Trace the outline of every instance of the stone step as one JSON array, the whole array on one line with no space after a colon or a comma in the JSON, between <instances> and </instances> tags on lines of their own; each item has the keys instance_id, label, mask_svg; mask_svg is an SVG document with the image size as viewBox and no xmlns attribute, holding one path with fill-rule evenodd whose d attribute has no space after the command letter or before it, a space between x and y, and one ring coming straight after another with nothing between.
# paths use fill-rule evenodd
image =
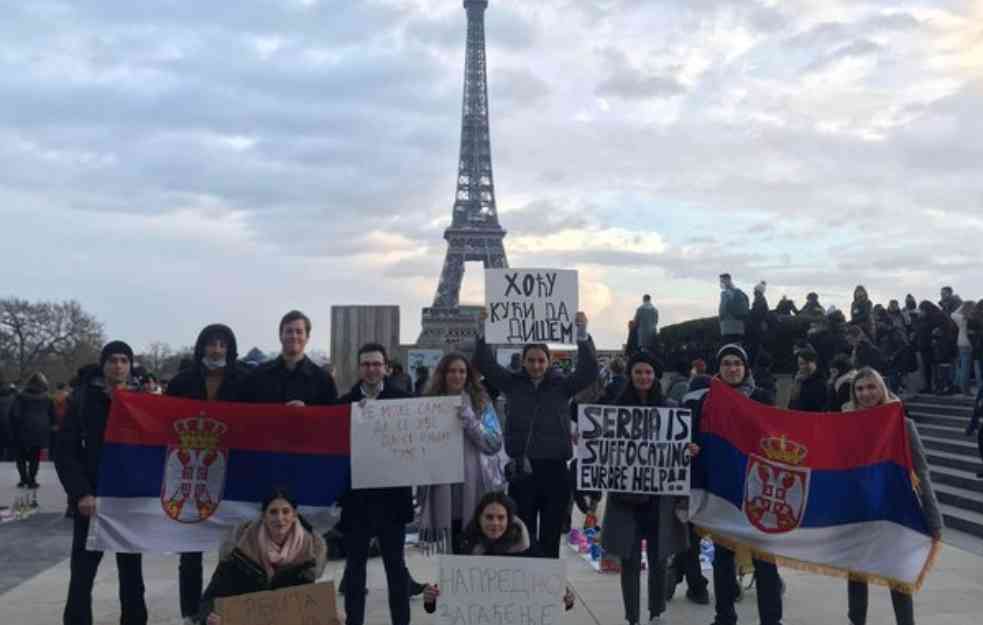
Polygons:
<instances>
[{"instance_id":1,"label":"stone step","mask_svg":"<svg viewBox=\"0 0 983 625\"><path fill-rule=\"evenodd\" d=\"M930 436L921 436L922 442L926 450L940 451L967 457L970 459L979 459L979 451L975 440L971 440L964 436L960 439L942 439Z\"/></svg>"},{"instance_id":2,"label":"stone step","mask_svg":"<svg viewBox=\"0 0 983 625\"><path fill-rule=\"evenodd\" d=\"M918 424L922 424L931 425L954 428L960 428L964 430L970 421L969 415L963 416L951 416L922 413L910 413L911 418Z\"/></svg>"},{"instance_id":3,"label":"stone step","mask_svg":"<svg viewBox=\"0 0 983 625\"><path fill-rule=\"evenodd\" d=\"M961 428L930 425L916 422L918 431L922 438L931 437L942 440L956 440L976 446L977 434L970 436L965 436L965 428Z\"/></svg>"},{"instance_id":4,"label":"stone step","mask_svg":"<svg viewBox=\"0 0 983 625\"><path fill-rule=\"evenodd\" d=\"M983 479L977 478L976 473L950 468L930 466L930 475L933 485L944 485L978 493L983 497Z\"/></svg>"},{"instance_id":5,"label":"stone step","mask_svg":"<svg viewBox=\"0 0 983 625\"><path fill-rule=\"evenodd\" d=\"M940 503L940 509L943 519L945 525L983 539L983 514L970 511L946 504Z\"/></svg>"},{"instance_id":6,"label":"stone step","mask_svg":"<svg viewBox=\"0 0 983 625\"><path fill-rule=\"evenodd\" d=\"M905 406L909 413L934 413L946 415L971 415L974 408L970 405L963 406L934 404L915 402L905 402Z\"/></svg>"},{"instance_id":7,"label":"stone step","mask_svg":"<svg viewBox=\"0 0 983 625\"><path fill-rule=\"evenodd\" d=\"M933 404L945 406L966 406L973 407L976 396L953 395L917 395L905 401L906 403Z\"/></svg>"},{"instance_id":8,"label":"stone step","mask_svg":"<svg viewBox=\"0 0 983 625\"><path fill-rule=\"evenodd\" d=\"M980 462L979 458L969 459L965 456L941 451L928 450L926 454L929 465L957 469L964 471L970 472L974 474L983 470L983 463Z\"/></svg>"},{"instance_id":9,"label":"stone step","mask_svg":"<svg viewBox=\"0 0 983 625\"><path fill-rule=\"evenodd\" d=\"M959 488L942 484L932 484L939 502L945 504L958 508L971 511L976 513L983 514L983 493L976 491Z\"/></svg>"}]
</instances>

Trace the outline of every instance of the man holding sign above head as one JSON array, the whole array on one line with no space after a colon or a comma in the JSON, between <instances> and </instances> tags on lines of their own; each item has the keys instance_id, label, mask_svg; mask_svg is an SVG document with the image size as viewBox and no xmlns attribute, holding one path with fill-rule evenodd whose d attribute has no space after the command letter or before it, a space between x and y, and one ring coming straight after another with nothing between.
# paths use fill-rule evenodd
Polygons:
<instances>
[{"instance_id":1,"label":"man holding sign above head","mask_svg":"<svg viewBox=\"0 0 983 625\"><path fill-rule=\"evenodd\" d=\"M348 625L363 625L365 611L366 569L371 538L378 537L386 574L392 625L408 625L410 621L409 599L411 579L405 564L404 552L406 532L405 527L414 517L412 489L407 487L352 489L341 498L342 514L337 528L344 534L346 561L343 586ZM386 349L381 344L371 343L362 346L357 353L360 379L349 392L340 398L339 403L358 403L366 400L407 398L412 396L384 382L388 360Z\"/></svg>"},{"instance_id":2,"label":"man holding sign above head","mask_svg":"<svg viewBox=\"0 0 983 625\"><path fill-rule=\"evenodd\" d=\"M508 413L505 430L505 448L511 461L507 467L508 491L518 506L518 514L534 537L541 543L545 557L559 558L559 541L570 495L566 463L572 456L571 425L569 402L574 395L591 384L598 377L598 365L592 340L587 333L587 316L577 311L575 319L578 352L576 368L571 376L563 376L552 371L549 347L543 343L528 343L523 347L521 355L523 368L518 372L512 372L500 366L485 339L484 327L480 328L476 348L475 363L478 369L494 387L500 390L507 397ZM481 312L482 321L490 320L488 309Z\"/></svg>"}]
</instances>

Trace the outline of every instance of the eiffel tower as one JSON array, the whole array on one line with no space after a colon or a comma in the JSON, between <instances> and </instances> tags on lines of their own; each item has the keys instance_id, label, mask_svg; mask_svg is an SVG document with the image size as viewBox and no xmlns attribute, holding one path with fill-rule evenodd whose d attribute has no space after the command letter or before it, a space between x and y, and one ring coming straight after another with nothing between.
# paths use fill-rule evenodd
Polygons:
<instances>
[{"instance_id":1,"label":"eiffel tower","mask_svg":"<svg viewBox=\"0 0 983 625\"><path fill-rule=\"evenodd\" d=\"M499 224L496 207L491 158L484 28L484 13L488 5L488 0L463 0L467 16L467 39L463 96L461 142L456 194L451 223L443 235L448 245L442 272L432 307L423 309L421 334L417 345L444 348L470 341L476 334L480 306L462 306L458 303L466 261L481 261L485 268L508 268L503 242L506 232Z\"/></svg>"}]
</instances>

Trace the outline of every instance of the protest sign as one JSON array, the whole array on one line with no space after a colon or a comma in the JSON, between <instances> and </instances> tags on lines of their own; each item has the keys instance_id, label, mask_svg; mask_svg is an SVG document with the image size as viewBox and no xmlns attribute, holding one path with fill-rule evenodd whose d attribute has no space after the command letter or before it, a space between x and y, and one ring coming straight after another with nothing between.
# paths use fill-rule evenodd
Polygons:
<instances>
[{"instance_id":1,"label":"protest sign","mask_svg":"<svg viewBox=\"0 0 983 625\"><path fill-rule=\"evenodd\" d=\"M321 582L288 587L273 591L266 591L216 599L216 611L222 618L223 625L339 625L335 600L336 592L334 582Z\"/></svg>"},{"instance_id":2,"label":"protest sign","mask_svg":"<svg viewBox=\"0 0 983 625\"><path fill-rule=\"evenodd\" d=\"M455 483L463 482L463 430L458 417L461 398L457 397L428 397L386 400L373 400L351 406L351 460L353 489Z\"/></svg>"},{"instance_id":3,"label":"protest sign","mask_svg":"<svg viewBox=\"0 0 983 625\"><path fill-rule=\"evenodd\" d=\"M646 406L580 405L578 413L579 438L578 447L578 489L647 494L685 495L689 493L691 458L687 446L691 441L691 415L689 410L676 408L659 408Z\"/></svg>"},{"instance_id":4,"label":"protest sign","mask_svg":"<svg viewBox=\"0 0 983 625\"><path fill-rule=\"evenodd\" d=\"M441 556L439 560L439 574L438 587L440 591L435 619L437 625L558 625L563 613L562 599L566 589L565 562L557 559L484 556Z\"/></svg>"},{"instance_id":5,"label":"protest sign","mask_svg":"<svg viewBox=\"0 0 983 625\"><path fill-rule=\"evenodd\" d=\"M576 332L575 319L578 308L578 281L577 272L573 270L539 269L486 269L485 274L485 291L488 316L485 323L485 339L490 344L523 344L534 342L572 345L576 343Z\"/></svg>"},{"instance_id":6,"label":"protest sign","mask_svg":"<svg viewBox=\"0 0 983 625\"><path fill-rule=\"evenodd\" d=\"M409 350L407 354L407 372L410 376L415 386L418 379L418 368L422 366L428 370L431 377L437 365L443 356L443 351L439 350Z\"/></svg>"}]
</instances>

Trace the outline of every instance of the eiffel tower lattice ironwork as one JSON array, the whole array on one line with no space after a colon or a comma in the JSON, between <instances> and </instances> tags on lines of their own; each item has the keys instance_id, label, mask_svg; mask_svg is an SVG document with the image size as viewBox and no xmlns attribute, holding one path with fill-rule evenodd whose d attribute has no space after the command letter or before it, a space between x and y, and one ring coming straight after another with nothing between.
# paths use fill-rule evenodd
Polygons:
<instances>
[{"instance_id":1,"label":"eiffel tower lattice ironwork","mask_svg":"<svg viewBox=\"0 0 983 625\"><path fill-rule=\"evenodd\" d=\"M467 38L463 96L461 141L456 193L451 224L444 234L448 246L433 306L423 310L423 329L419 343L435 345L461 342L473 336L475 310L460 306L460 292L466 261L481 261L485 268L507 267L508 263L503 243L506 233L499 224L495 198L491 157L484 24L484 13L488 5L487 0L464 0L463 5L467 15Z\"/></svg>"}]
</instances>

